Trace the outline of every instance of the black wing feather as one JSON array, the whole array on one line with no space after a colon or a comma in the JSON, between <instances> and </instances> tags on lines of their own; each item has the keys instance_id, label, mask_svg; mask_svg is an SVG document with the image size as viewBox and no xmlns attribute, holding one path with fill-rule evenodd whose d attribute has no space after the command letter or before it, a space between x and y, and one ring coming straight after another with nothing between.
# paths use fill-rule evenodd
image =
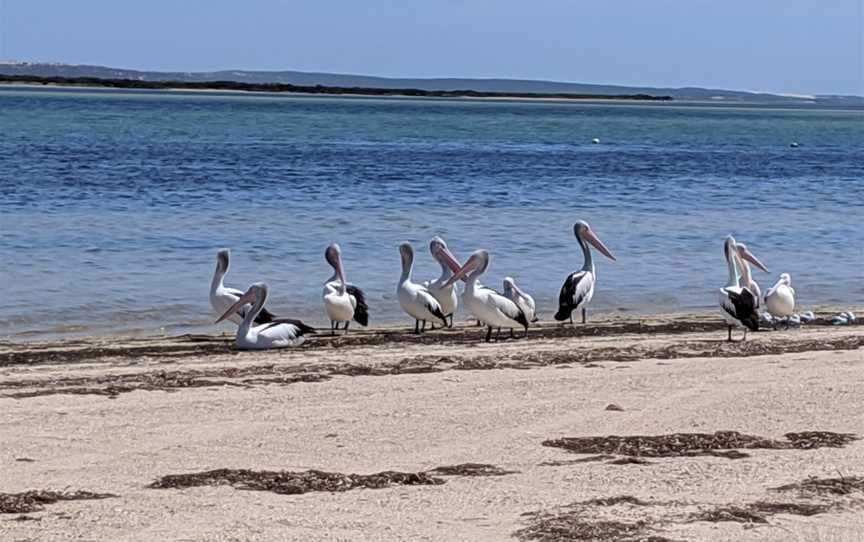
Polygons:
<instances>
[{"instance_id":1,"label":"black wing feather","mask_svg":"<svg viewBox=\"0 0 864 542\"><path fill-rule=\"evenodd\" d=\"M744 287L740 294L732 291L728 291L729 298L735 308L735 313L734 317L738 319L744 325L752 331L759 331L759 318L756 308L757 304L757 300L753 293Z\"/></svg>"},{"instance_id":2,"label":"black wing feather","mask_svg":"<svg viewBox=\"0 0 864 542\"><path fill-rule=\"evenodd\" d=\"M353 285L349 284L346 288L347 293L355 298L356 302L356 306L354 312L354 320L364 327L368 325L369 318L368 313L368 306L364 292L359 288Z\"/></svg>"},{"instance_id":3,"label":"black wing feather","mask_svg":"<svg viewBox=\"0 0 864 542\"><path fill-rule=\"evenodd\" d=\"M568 319L573 311L579 306L583 299L582 295L575 299L577 291L577 287L580 282L586 275L585 273L576 272L569 275L562 286L559 296L559 308L554 317L556 321L563 321Z\"/></svg>"},{"instance_id":4,"label":"black wing feather","mask_svg":"<svg viewBox=\"0 0 864 542\"><path fill-rule=\"evenodd\" d=\"M425 305L428 310L435 316L441 320L446 327L447 323L446 317L443 313L439 305L435 303L426 302ZM434 297L427 291L430 298L434 299Z\"/></svg>"},{"instance_id":5,"label":"black wing feather","mask_svg":"<svg viewBox=\"0 0 864 542\"><path fill-rule=\"evenodd\" d=\"M307 325L300 320L282 317L280 318L275 318L269 322L268 321L264 330L283 324L288 324L293 325L298 328L298 336L301 336L305 334L314 334L316 330L310 326Z\"/></svg>"}]
</instances>

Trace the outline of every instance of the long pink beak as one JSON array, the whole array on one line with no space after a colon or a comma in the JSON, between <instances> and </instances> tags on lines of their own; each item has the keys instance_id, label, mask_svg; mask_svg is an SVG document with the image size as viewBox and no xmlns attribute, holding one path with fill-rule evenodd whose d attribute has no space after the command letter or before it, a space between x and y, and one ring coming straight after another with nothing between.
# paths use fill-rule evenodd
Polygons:
<instances>
[{"instance_id":1,"label":"long pink beak","mask_svg":"<svg viewBox=\"0 0 864 542\"><path fill-rule=\"evenodd\" d=\"M598 237L594 233L590 228L587 228L585 232L585 239L595 247L599 251L608 258L614 261L618 261L615 257Z\"/></svg>"},{"instance_id":2,"label":"long pink beak","mask_svg":"<svg viewBox=\"0 0 864 542\"><path fill-rule=\"evenodd\" d=\"M741 257L754 265L764 272L769 272L766 266L759 261L750 251L746 248L741 250Z\"/></svg>"},{"instance_id":3,"label":"long pink beak","mask_svg":"<svg viewBox=\"0 0 864 542\"><path fill-rule=\"evenodd\" d=\"M216 320L216 324L220 323L239 310L244 304L250 303L254 301L256 297L253 293L247 292L242 295L223 315Z\"/></svg>"},{"instance_id":4,"label":"long pink beak","mask_svg":"<svg viewBox=\"0 0 864 542\"><path fill-rule=\"evenodd\" d=\"M448 266L454 274L458 272L462 266L460 265L458 261L452 253L446 248L441 247L436 249L436 256Z\"/></svg>"},{"instance_id":5,"label":"long pink beak","mask_svg":"<svg viewBox=\"0 0 864 542\"><path fill-rule=\"evenodd\" d=\"M472 256L461 269L456 270L454 276L449 279L444 285L444 287L448 287L460 280L461 280L471 271L478 266L476 259Z\"/></svg>"}]
</instances>

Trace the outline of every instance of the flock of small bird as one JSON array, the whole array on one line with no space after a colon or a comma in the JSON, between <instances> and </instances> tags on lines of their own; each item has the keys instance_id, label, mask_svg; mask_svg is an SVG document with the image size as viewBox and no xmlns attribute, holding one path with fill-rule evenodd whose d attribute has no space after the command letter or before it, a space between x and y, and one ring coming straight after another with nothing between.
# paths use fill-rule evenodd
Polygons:
<instances>
[{"instance_id":1,"label":"flock of small bird","mask_svg":"<svg viewBox=\"0 0 864 542\"><path fill-rule=\"evenodd\" d=\"M403 269L396 288L398 301L403 311L415 321L414 333L424 333L428 326L452 327L454 315L460 303L487 329L486 342L491 341L493 330L499 339L502 328L514 335L514 329L523 329L526 336L530 325L538 321L534 299L519 287L513 278L505 277L501 292L481 284L479 280L490 264L490 253L485 250L477 250L461 265L442 238L436 236L429 243L430 254L441 267L441 274L433 280L419 283L413 281L414 247L406 242L398 246ZM763 296L751 273L750 264L765 272L769 271L743 243L738 242L730 235L725 240L724 251L729 273L727 284L719 291L719 304L728 327L728 340L732 341L732 331L734 327L744 328L744 341L748 330L758 331L761 322L771 325L799 325L816 319L812 313L795 314L795 294L789 273L782 273L778 280ZM217 252L217 266L211 283L210 300L219 322L230 320L238 325L236 344L239 349L268 349L300 345L315 329L296 319L276 317L264 308L268 294L268 286L261 282L253 284L244 292L226 287L223 282L229 266L230 251L223 249ZM325 260L333 269L333 274L323 285L322 299L333 335L339 330L347 334L352 321L364 326L369 324L369 309L364 291L347 281L340 245L333 243L325 249ZM617 259L584 221L577 221L572 229L583 254L583 267L567 276L560 290L558 309L554 316L556 321L573 323L572 314L580 311L583 323L587 322L587 306L593 297L596 279L592 247L611 260ZM855 316L851 312L836 316L837 324L854 322ZM455 286L461 281L465 283L461 296Z\"/></svg>"}]
</instances>

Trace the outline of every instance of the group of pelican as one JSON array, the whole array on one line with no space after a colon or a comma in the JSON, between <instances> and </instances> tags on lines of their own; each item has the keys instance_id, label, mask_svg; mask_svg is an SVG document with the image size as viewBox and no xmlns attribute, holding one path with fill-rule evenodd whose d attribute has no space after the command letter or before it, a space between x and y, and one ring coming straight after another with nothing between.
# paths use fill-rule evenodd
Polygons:
<instances>
[{"instance_id":1,"label":"group of pelican","mask_svg":"<svg viewBox=\"0 0 864 542\"><path fill-rule=\"evenodd\" d=\"M732 331L736 326L744 329L743 340L746 340L747 330L758 331L762 320L773 321L781 319L788 319L793 315L795 307L795 292L791 285L791 276L787 273L782 273L776 283L762 296L761 291L751 272L750 263L764 272L769 272L767 268L749 249L744 243L737 242L733 236L729 235L724 242L724 254L728 269L728 279L726 285L719 291L719 304L728 328L728 341L732 341Z\"/></svg>"},{"instance_id":2,"label":"group of pelican","mask_svg":"<svg viewBox=\"0 0 864 542\"><path fill-rule=\"evenodd\" d=\"M486 342L491 341L493 331L497 329L496 338L500 338L501 329L509 329L512 338L516 329L523 329L526 337L531 324L538 321L534 298L520 288L512 277L504 278L502 292L481 284L480 279L490 266L491 256L487 249L475 250L462 265L441 237L436 236L429 243L430 255L441 266L441 274L433 280L418 283L411 280L415 254L412 244L406 242L399 246L402 271L395 290L402 310L414 320L414 333L421 334L430 326L452 327L454 314L461 303L479 324L487 327ZM211 283L210 300L219 322L230 320L238 325L236 344L240 349L267 349L300 345L315 329L296 319L276 317L264 308L268 292L266 283L255 283L244 292L224 286L224 279L229 267L229 250L223 249L217 253L217 266ZM739 243L730 235L724 242L724 254L728 268L728 282L719 292L719 302L723 317L728 326L728 340L732 341L732 330L736 327L744 328L744 341L748 330L758 331L761 319L791 317L795 307L795 294L789 274L784 273L763 297L750 269L750 264L765 272L769 271L744 243ZM611 260L617 259L585 221L574 223L573 232L583 255L583 266L566 277L560 291L557 312L553 315L556 321L573 323L573 313L581 313L581 323L587 322L587 307L594 295L596 276L592 247ZM326 262L333 268L333 275L325 281L322 294L324 307L331 324L331 335L341 329L346 335L352 320L365 327L369 322L369 309L364 292L358 287L347 282L340 245L333 243L324 252ZM464 287L460 296L456 286L462 280Z\"/></svg>"}]
</instances>

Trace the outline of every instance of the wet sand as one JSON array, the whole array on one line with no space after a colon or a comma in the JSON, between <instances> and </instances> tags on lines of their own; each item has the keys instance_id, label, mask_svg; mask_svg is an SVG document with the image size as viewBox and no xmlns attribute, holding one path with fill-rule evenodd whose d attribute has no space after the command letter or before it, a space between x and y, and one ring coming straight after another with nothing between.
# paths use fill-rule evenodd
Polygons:
<instances>
[{"instance_id":1,"label":"wet sand","mask_svg":"<svg viewBox=\"0 0 864 542\"><path fill-rule=\"evenodd\" d=\"M531 331L528 339L484 344L480 328L462 327L415 337L402 328L365 331L343 337L317 337L298 349L255 353L235 352L228 336L127 339L119 337L24 345L0 343L0 495L31 490L90 491L103 498L37 503L36 510L0 513L0 540L640 540L864 540L864 481L864 442L851 437L864 435L864 326L813 326L752 334L747 342L727 343L719 319L709 314L609 320L563 328L547 324ZM598 453L576 453L558 445L564 438L656 435L689 434L657 440L596 440ZM840 479L841 490L772 489L810 479ZM192 477L162 477L236 468ZM447 469L469 462L490 466ZM355 478L384 471L406 473Z\"/></svg>"}]
</instances>

